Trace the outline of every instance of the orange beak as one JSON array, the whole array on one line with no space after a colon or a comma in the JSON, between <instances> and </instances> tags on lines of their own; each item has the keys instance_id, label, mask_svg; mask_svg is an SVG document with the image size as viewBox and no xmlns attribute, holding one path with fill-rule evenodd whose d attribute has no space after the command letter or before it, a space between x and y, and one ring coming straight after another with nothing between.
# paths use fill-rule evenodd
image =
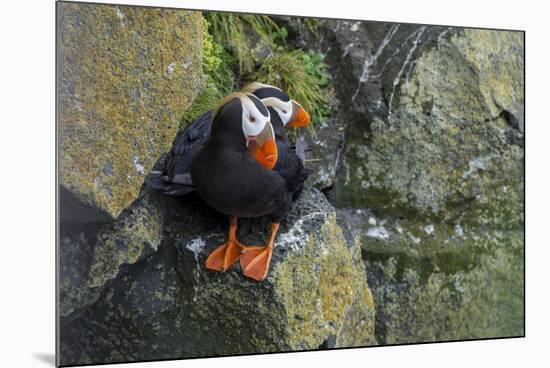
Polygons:
<instances>
[{"instance_id":1,"label":"orange beak","mask_svg":"<svg viewBox=\"0 0 550 368\"><path fill-rule=\"evenodd\" d=\"M270 170L273 169L277 161L278 155L277 147L274 139L269 139L261 146L255 141L250 141L248 148L249 152L252 154L253 158L266 168Z\"/></svg>"},{"instance_id":2,"label":"orange beak","mask_svg":"<svg viewBox=\"0 0 550 368\"><path fill-rule=\"evenodd\" d=\"M272 127L270 123L268 123L263 131L256 137L248 142L248 149L253 158L258 162L265 168L270 170L274 168L276 164L278 157L278 153L277 146L275 141Z\"/></svg>"},{"instance_id":3,"label":"orange beak","mask_svg":"<svg viewBox=\"0 0 550 368\"><path fill-rule=\"evenodd\" d=\"M297 112L294 120L290 121L286 126L288 127L299 128L307 127L310 124L311 120L309 113L304 109L300 108Z\"/></svg>"}]
</instances>

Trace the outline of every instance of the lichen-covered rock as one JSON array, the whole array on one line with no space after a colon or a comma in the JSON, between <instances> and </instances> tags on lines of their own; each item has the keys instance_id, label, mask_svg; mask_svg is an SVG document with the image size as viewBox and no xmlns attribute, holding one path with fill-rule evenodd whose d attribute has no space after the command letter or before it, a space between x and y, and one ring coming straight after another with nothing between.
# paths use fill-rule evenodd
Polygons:
<instances>
[{"instance_id":1,"label":"lichen-covered rock","mask_svg":"<svg viewBox=\"0 0 550 368\"><path fill-rule=\"evenodd\" d=\"M60 181L76 198L98 210L107 217L116 218L137 196L146 175L160 155L169 149L182 114L192 102L203 82L201 62L202 20L200 12L180 10L70 3L58 3L58 85L60 156Z\"/></svg>"},{"instance_id":2,"label":"lichen-covered rock","mask_svg":"<svg viewBox=\"0 0 550 368\"><path fill-rule=\"evenodd\" d=\"M458 223L452 224L423 222L402 218L380 218L370 211L363 209L338 210L338 216L345 230L361 241L370 288L373 292L376 308L376 331L377 341L382 344L391 344L513 336L522 336L524 332L523 232L519 229L507 230L474 227Z\"/></svg>"},{"instance_id":3,"label":"lichen-covered rock","mask_svg":"<svg viewBox=\"0 0 550 368\"><path fill-rule=\"evenodd\" d=\"M342 114L338 114L329 118L312 128L307 130L303 133L299 133L303 136L307 146L306 161L305 166L312 171L308 178L307 183L319 189L323 190L332 187L337 174L338 166L344 146L345 130L346 122Z\"/></svg>"},{"instance_id":4,"label":"lichen-covered rock","mask_svg":"<svg viewBox=\"0 0 550 368\"><path fill-rule=\"evenodd\" d=\"M347 242L336 222L334 209L320 192L311 188L306 188L282 224L276 243L268 278L259 284L242 276L239 265L224 273L205 271L203 265L206 255L224 241L227 223L217 221L216 227L190 232L188 227L174 228L170 236L180 252L180 264L188 297L182 301L189 325L195 336L208 336L192 342L194 350L202 355L210 355L297 350L339 346L344 343L354 346L374 344L374 307L360 259L359 247ZM246 244L261 244L265 242L269 226L268 220L240 220L239 239Z\"/></svg>"},{"instance_id":5,"label":"lichen-covered rock","mask_svg":"<svg viewBox=\"0 0 550 368\"><path fill-rule=\"evenodd\" d=\"M338 208L338 219L350 237L359 239L376 308L376 340L382 344L524 335L523 289L524 137L523 102L523 36L520 32L471 30L444 27L345 21L323 21L321 25L322 48L327 54L326 58L345 120L345 145L332 190L327 193Z\"/></svg>"},{"instance_id":6,"label":"lichen-covered rock","mask_svg":"<svg viewBox=\"0 0 550 368\"><path fill-rule=\"evenodd\" d=\"M65 333L62 337L67 364L78 363L171 358L298 350L347 346L361 346L374 344L374 305L361 259L359 244L347 242L337 222L334 209L317 189L306 188L282 224L275 246L269 277L260 283L244 278L237 263L225 273L204 270L204 261L208 253L225 240L228 222L226 217L213 211L194 195L178 200L167 200L164 204L162 243L156 253L127 267L126 271L107 283L94 304L64 320ZM269 227L268 221L240 219L238 236L243 243L260 244L265 241Z\"/></svg>"},{"instance_id":7,"label":"lichen-covered rock","mask_svg":"<svg viewBox=\"0 0 550 368\"><path fill-rule=\"evenodd\" d=\"M330 51L327 60L335 65L351 65L350 69L338 67L335 75L347 83L335 82L339 97L350 117L346 132L346 147L333 198L339 206L363 206L394 214L415 213L447 220L472 222L509 227L523 222L523 35L519 32L472 30L424 26L339 22L334 42L337 46Z\"/></svg>"},{"instance_id":8,"label":"lichen-covered rock","mask_svg":"<svg viewBox=\"0 0 550 368\"><path fill-rule=\"evenodd\" d=\"M369 274L383 274L383 277L373 277L372 287L376 302L379 304L376 328L378 341L384 344L394 344L504 337L517 337L524 336L524 290L521 234L510 234L517 246L512 252L497 248L494 256L486 254L480 255L475 266L470 269L447 273L442 270L432 271L425 269L431 266L430 262L418 259L419 263L412 266L399 265L400 254L386 260L366 261ZM417 267L423 262L426 267ZM444 252L440 257L448 256Z\"/></svg>"},{"instance_id":9,"label":"lichen-covered rock","mask_svg":"<svg viewBox=\"0 0 550 368\"><path fill-rule=\"evenodd\" d=\"M125 210L115 223L100 232L94 249L94 253L89 275L88 286L93 288L102 286L109 280L116 277L121 266L135 263L140 259L157 251L161 242L162 218L162 211L149 196L145 195Z\"/></svg>"},{"instance_id":10,"label":"lichen-covered rock","mask_svg":"<svg viewBox=\"0 0 550 368\"><path fill-rule=\"evenodd\" d=\"M162 236L162 209L157 195L145 193L124 211L117 219L110 223L63 224L60 234L60 315L66 316L94 302L102 291L104 286L111 280L119 276L121 270L156 252L161 242Z\"/></svg>"},{"instance_id":11,"label":"lichen-covered rock","mask_svg":"<svg viewBox=\"0 0 550 368\"><path fill-rule=\"evenodd\" d=\"M181 281L178 276L175 265L177 255L174 247L167 246L161 248L153 255L135 264L122 276L115 279L105 287L96 303L80 312L69 317L60 318L61 364L67 365L179 358L183 357L187 340L194 338L185 334L184 323L181 318L180 307L182 295Z\"/></svg>"}]
</instances>

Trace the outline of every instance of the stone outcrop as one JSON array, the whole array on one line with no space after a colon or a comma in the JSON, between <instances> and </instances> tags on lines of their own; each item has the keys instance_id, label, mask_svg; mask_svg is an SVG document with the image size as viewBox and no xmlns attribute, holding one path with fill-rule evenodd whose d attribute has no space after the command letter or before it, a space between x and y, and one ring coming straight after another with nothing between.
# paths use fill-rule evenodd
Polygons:
<instances>
[{"instance_id":1,"label":"stone outcrop","mask_svg":"<svg viewBox=\"0 0 550 368\"><path fill-rule=\"evenodd\" d=\"M261 283L244 278L237 263L225 273L206 271L203 266L206 255L226 239L227 219L210 209L194 195L180 200L161 198L157 210L151 210L149 201L141 199L110 228L99 233L88 274L76 289L87 290L95 296L93 303L83 308L75 309L62 320L62 342L65 364L222 355L368 345L374 344L374 306L360 254L359 243L348 241L337 223L335 210L318 190L306 187L283 223L276 244L268 278ZM263 220L240 220L239 238L243 243L262 244L268 235L269 223ZM134 242L124 234L139 223L146 224L134 237L144 239L145 248L128 247ZM149 235L157 232L155 211L162 211L162 243L146 243ZM150 221L140 216L148 212ZM157 245L159 250L145 252ZM123 248L119 249L111 244L120 244ZM105 257L109 252L113 259Z\"/></svg>"},{"instance_id":2,"label":"stone outcrop","mask_svg":"<svg viewBox=\"0 0 550 368\"><path fill-rule=\"evenodd\" d=\"M60 171L60 184L82 202L96 210L95 218L114 219L136 199L145 177L161 154L169 150L183 112L189 107L203 83L201 60L202 34L202 20L199 12L90 4L58 3L58 100ZM89 216L79 221L91 220Z\"/></svg>"}]
</instances>

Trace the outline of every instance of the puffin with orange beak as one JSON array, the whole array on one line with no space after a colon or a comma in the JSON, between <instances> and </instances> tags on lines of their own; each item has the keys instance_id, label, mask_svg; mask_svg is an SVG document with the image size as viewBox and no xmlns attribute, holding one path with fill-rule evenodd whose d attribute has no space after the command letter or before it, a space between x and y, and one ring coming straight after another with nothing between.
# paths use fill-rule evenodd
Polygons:
<instances>
[{"instance_id":1,"label":"puffin with orange beak","mask_svg":"<svg viewBox=\"0 0 550 368\"><path fill-rule=\"evenodd\" d=\"M311 120L310 116L307 112L298 102L291 99L284 91L277 87L257 82L252 82L242 88L241 92L254 94L257 97L269 108L277 112L277 115L280 119L281 124L274 126L278 138L286 140L286 135L283 128L291 127L294 128L301 128L306 127L310 124Z\"/></svg>"},{"instance_id":2,"label":"puffin with orange beak","mask_svg":"<svg viewBox=\"0 0 550 368\"><path fill-rule=\"evenodd\" d=\"M194 157L191 164L191 176L195 189L199 195L209 206L230 217L227 241L212 252L208 257L205 264L206 268L218 271L224 271L240 258L244 275L258 281L264 280L268 272L275 239L281 218L287 213L291 205L293 191L286 179L273 169L278 159L278 151L268 109L255 95L238 92L225 97L213 114L212 125L209 138L201 149ZM239 217L251 218L251 217L269 216L271 220L271 231L265 246L245 246L237 240L237 222Z\"/></svg>"},{"instance_id":3,"label":"puffin with orange beak","mask_svg":"<svg viewBox=\"0 0 550 368\"><path fill-rule=\"evenodd\" d=\"M167 195L180 196L193 192L194 188L190 173L191 163L194 157L203 146L208 139L211 131L213 111L208 111L198 118L177 135L172 148L166 159L161 162L150 174L147 181L151 187ZM298 102L291 99L285 92L278 88L270 85L254 82L243 87L242 92L251 93L258 97L271 112L272 123L275 134L277 147L279 148L279 159L274 170L281 172L290 169L289 175L293 175L296 157L295 151L288 143L285 128L297 128L309 126L311 120L309 115ZM255 143L251 143L254 149Z\"/></svg>"},{"instance_id":4,"label":"puffin with orange beak","mask_svg":"<svg viewBox=\"0 0 550 368\"><path fill-rule=\"evenodd\" d=\"M277 87L255 82L244 87L243 91L254 104L259 112L250 115L254 123L264 120L260 115L266 116L262 104L267 107L270 125L276 141L270 140L270 129L266 129L256 135L249 125L248 129L250 134L245 134L245 142L248 154L265 169L272 169L284 180L286 191L291 193L291 199L295 201L311 170L304 168L303 159L298 156L295 149L288 143L285 127L306 127L311 121L309 115L298 102L291 100L287 94ZM215 119L222 119L219 115L223 103L237 95L230 95L224 99L217 110L205 113L176 136L173 147L166 160L159 162L164 166L151 172L147 182L154 188L167 195L182 196L195 190L195 176L192 177L191 168L195 158L211 139ZM276 231L272 225L271 247L245 247L236 240L237 217L255 217L257 216L230 216L230 228L227 242L214 251L207 259L206 268L217 271L224 271L240 257L241 268L246 275L260 282L266 276ZM250 103L240 94L239 100L250 108ZM278 216L274 215L275 223L278 230ZM243 169L241 173L245 175L252 175ZM243 120L243 134L246 125ZM255 111L248 107L245 111ZM236 253L239 248L242 255ZM213 139L217 140L218 132Z\"/></svg>"},{"instance_id":5,"label":"puffin with orange beak","mask_svg":"<svg viewBox=\"0 0 550 368\"><path fill-rule=\"evenodd\" d=\"M311 171L305 168L302 159L296 154L296 150L289 143L286 135L285 128L290 127L298 128L307 127L311 121L309 114L302 107L299 103L293 100L283 91L276 87L256 82L253 82L243 87L242 91L253 94L260 99L266 106L270 113L270 121L274 129L279 158L274 168L278 173L286 179L289 187L293 193L294 200L300 192L304 183Z\"/></svg>"}]
</instances>

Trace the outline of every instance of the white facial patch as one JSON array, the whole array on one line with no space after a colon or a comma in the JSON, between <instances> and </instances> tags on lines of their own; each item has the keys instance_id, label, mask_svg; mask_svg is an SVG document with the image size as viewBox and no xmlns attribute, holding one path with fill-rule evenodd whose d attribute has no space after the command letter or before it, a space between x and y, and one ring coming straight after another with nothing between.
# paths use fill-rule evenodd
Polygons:
<instances>
[{"instance_id":1,"label":"white facial patch","mask_svg":"<svg viewBox=\"0 0 550 368\"><path fill-rule=\"evenodd\" d=\"M273 108L278 114L283 124L286 126L290 120L292 115L292 100L287 101L283 101L275 97L268 97L261 100L265 105Z\"/></svg>"},{"instance_id":2,"label":"white facial patch","mask_svg":"<svg viewBox=\"0 0 550 368\"><path fill-rule=\"evenodd\" d=\"M242 125L243 133L247 139L247 146L249 140L253 139L261 133L264 129L267 123L271 122L270 121L269 110L267 116L263 115L258 109L254 103L247 97L241 97L242 109Z\"/></svg>"}]
</instances>

